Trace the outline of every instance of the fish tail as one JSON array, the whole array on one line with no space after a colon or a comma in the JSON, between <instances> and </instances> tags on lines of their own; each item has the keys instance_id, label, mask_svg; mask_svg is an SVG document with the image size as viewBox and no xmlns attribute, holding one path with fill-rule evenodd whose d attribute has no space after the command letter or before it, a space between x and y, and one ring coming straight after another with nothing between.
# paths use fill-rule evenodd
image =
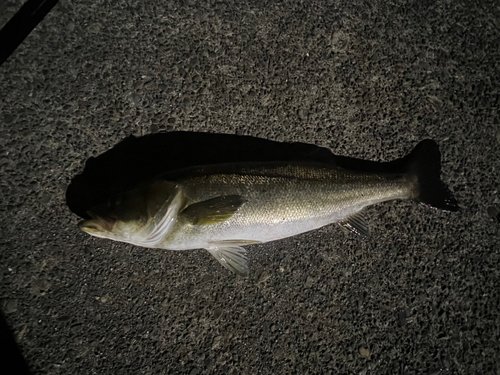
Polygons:
<instances>
[{"instance_id":1,"label":"fish tail","mask_svg":"<svg viewBox=\"0 0 500 375\"><path fill-rule=\"evenodd\" d=\"M439 209L450 211L459 211L458 203L453 194L441 179L441 154L438 146L436 142L430 139L426 139L417 144L410 154L400 160L406 165L407 172L416 177L417 183L416 200L426 205Z\"/></svg>"}]
</instances>

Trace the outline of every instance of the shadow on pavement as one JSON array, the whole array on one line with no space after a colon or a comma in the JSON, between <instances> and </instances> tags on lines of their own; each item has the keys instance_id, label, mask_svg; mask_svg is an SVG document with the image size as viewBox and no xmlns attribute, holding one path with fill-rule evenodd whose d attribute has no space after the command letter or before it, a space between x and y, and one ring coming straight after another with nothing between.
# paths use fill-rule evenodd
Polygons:
<instances>
[{"instance_id":1,"label":"shadow on pavement","mask_svg":"<svg viewBox=\"0 0 500 375\"><path fill-rule=\"evenodd\" d=\"M95 158L88 158L83 173L74 177L66 192L67 204L71 211L83 218L90 218L86 212L93 206L102 203L118 193L132 188L139 183L152 179L163 173L187 167L223 163L277 161L315 161L329 163L354 170L383 171L384 163L373 162L333 155L329 149L305 143L284 143L247 136L189 132L167 132L147 135L139 138L132 136L126 138L111 149Z\"/></svg>"}]
</instances>

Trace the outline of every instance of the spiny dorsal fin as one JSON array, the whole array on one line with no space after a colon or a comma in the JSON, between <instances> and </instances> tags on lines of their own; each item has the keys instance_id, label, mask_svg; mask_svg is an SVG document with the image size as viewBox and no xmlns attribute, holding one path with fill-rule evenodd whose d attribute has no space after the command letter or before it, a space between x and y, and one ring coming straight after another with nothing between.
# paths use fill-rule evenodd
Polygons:
<instances>
[{"instance_id":1,"label":"spiny dorsal fin","mask_svg":"<svg viewBox=\"0 0 500 375\"><path fill-rule=\"evenodd\" d=\"M368 227L362 213L360 212L355 214L340 222L339 223L342 227L358 235L366 237L369 236L369 232Z\"/></svg>"},{"instance_id":2,"label":"spiny dorsal fin","mask_svg":"<svg viewBox=\"0 0 500 375\"><path fill-rule=\"evenodd\" d=\"M181 214L185 217L194 225L208 225L224 221L228 219L245 203L245 199L239 195L229 195L218 197L190 205L183 210Z\"/></svg>"}]
</instances>

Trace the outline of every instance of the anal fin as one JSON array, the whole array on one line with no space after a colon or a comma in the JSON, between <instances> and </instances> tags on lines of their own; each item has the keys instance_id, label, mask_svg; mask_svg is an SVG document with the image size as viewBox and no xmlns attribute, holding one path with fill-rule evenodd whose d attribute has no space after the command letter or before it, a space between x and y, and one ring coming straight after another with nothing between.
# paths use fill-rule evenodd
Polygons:
<instances>
[{"instance_id":1,"label":"anal fin","mask_svg":"<svg viewBox=\"0 0 500 375\"><path fill-rule=\"evenodd\" d=\"M365 237L369 236L369 230L363 215L361 212L355 214L340 222L339 223L342 227L358 235Z\"/></svg>"}]
</instances>

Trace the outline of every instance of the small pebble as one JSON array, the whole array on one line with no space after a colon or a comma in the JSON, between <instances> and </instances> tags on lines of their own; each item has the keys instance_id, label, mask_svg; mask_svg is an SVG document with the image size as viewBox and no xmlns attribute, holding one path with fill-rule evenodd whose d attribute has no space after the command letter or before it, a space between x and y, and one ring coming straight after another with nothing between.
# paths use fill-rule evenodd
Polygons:
<instances>
[{"instance_id":1,"label":"small pebble","mask_svg":"<svg viewBox=\"0 0 500 375\"><path fill-rule=\"evenodd\" d=\"M132 92L129 96L128 98L130 103L138 107L140 106L140 97L138 93L134 92Z\"/></svg>"},{"instance_id":2,"label":"small pebble","mask_svg":"<svg viewBox=\"0 0 500 375\"><path fill-rule=\"evenodd\" d=\"M271 276L271 274L266 270L264 270L260 275L258 281L259 283L263 283L268 280Z\"/></svg>"},{"instance_id":3,"label":"small pebble","mask_svg":"<svg viewBox=\"0 0 500 375\"><path fill-rule=\"evenodd\" d=\"M213 280L215 278L211 275L207 274L203 276L201 280L202 284L203 283Z\"/></svg>"},{"instance_id":4,"label":"small pebble","mask_svg":"<svg viewBox=\"0 0 500 375\"><path fill-rule=\"evenodd\" d=\"M10 300L6 303L5 308L5 313L12 313L17 311L18 303L18 301L16 300Z\"/></svg>"},{"instance_id":5,"label":"small pebble","mask_svg":"<svg viewBox=\"0 0 500 375\"><path fill-rule=\"evenodd\" d=\"M9 115L10 114L5 114L4 117L4 122L7 124L11 123L13 120L14 119L13 116Z\"/></svg>"},{"instance_id":6,"label":"small pebble","mask_svg":"<svg viewBox=\"0 0 500 375\"><path fill-rule=\"evenodd\" d=\"M110 301L110 296L111 295L107 294L106 295L100 298L100 302L104 304Z\"/></svg>"},{"instance_id":7,"label":"small pebble","mask_svg":"<svg viewBox=\"0 0 500 375\"><path fill-rule=\"evenodd\" d=\"M306 288L310 288L314 283L315 280L314 279L312 276L308 276L306 282L305 281L305 286Z\"/></svg>"},{"instance_id":8,"label":"small pebble","mask_svg":"<svg viewBox=\"0 0 500 375\"><path fill-rule=\"evenodd\" d=\"M499 208L498 208L494 206L490 206L489 208L488 206L487 212L489 217L500 221L500 212Z\"/></svg>"},{"instance_id":9,"label":"small pebble","mask_svg":"<svg viewBox=\"0 0 500 375\"><path fill-rule=\"evenodd\" d=\"M217 307L214 311L213 315L213 319L217 319L221 316L222 312L222 309L218 308Z\"/></svg>"},{"instance_id":10,"label":"small pebble","mask_svg":"<svg viewBox=\"0 0 500 375\"><path fill-rule=\"evenodd\" d=\"M370 349L363 347L362 346L359 350L359 352L361 356L361 357L365 358L369 358L371 354L371 353Z\"/></svg>"}]
</instances>

